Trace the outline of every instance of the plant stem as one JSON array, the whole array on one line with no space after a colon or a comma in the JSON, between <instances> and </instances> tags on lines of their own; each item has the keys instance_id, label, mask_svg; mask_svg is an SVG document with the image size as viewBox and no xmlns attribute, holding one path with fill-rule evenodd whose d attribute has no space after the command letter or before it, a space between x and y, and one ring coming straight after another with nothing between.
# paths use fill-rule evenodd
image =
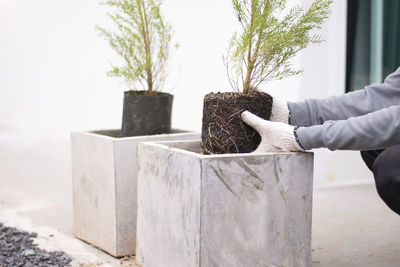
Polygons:
<instances>
[{"instance_id":1,"label":"plant stem","mask_svg":"<svg viewBox=\"0 0 400 267\"><path fill-rule=\"evenodd\" d=\"M145 48L146 56L146 60L145 69L147 76L148 94L151 95L153 94L153 80L152 65L151 48L149 32L149 23L146 11L144 0L140 0L140 3L142 7L142 18L141 18L143 25L143 35Z\"/></svg>"},{"instance_id":2,"label":"plant stem","mask_svg":"<svg viewBox=\"0 0 400 267\"><path fill-rule=\"evenodd\" d=\"M251 92L250 88L251 74L253 70L252 63L252 45L253 33L254 13L254 4L252 0L251 9L250 36L248 53L247 60L247 66L246 77L243 86L243 93L246 94Z\"/></svg>"},{"instance_id":3,"label":"plant stem","mask_svg":"<svg viewBox=\"0 0 400 267\"><path fill-rule=\"evenodd\" d=\"M252 66L254 69L254 65L258 57L259 52L262 39L263 39L263 33L264 25L262 25L259 27L258 38L255 50L253 55L252 62ZM264 17L268 4L269 0L265 0L265 4L262 13L263 11L262 17Z\"/></svg>"},{"instance_id":4,"label":"plant stem","mask_svg":"<svg viewBox=\"0 0 400 267\"><path fill-rule=\"evenodd\" d=\"M263 38L263 31L264 27L262 24L260 27L259 25L259 29L258 33L256 33L258 38L254 52L252 58L251 55L251 51L252 47L250 42L249 48L248 61L246 79L244 84L244 88L243 92L246 93L250 93L254 90L250 88L250 82L253 78L251 76L253 72L255 67L254 65L258 57L260 48L261 42ZM265 4L262 13L263 11L262 17L264 17L268 4L269 0L265 0ZM253 38L253 31L250 32L251 36L251 41ZM253 13L252 15L252 24L253 22Z\"/></svg>"}]
</instances>

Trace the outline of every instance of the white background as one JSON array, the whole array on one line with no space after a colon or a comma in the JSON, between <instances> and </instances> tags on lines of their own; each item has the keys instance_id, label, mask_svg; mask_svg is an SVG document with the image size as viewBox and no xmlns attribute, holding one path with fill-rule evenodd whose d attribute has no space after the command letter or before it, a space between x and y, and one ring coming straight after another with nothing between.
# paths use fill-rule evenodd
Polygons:
<instances>
[{"instance_id":1,"label":"white background","mask_svg":"<svg viewBox=\"0 0 400 267\"><path fill-rule=\"evenodd\" d=\"M105 76L111 61L115 63L118 59L105 40L100 37L94 28L96 24L106 27L113 25L106 15L107 7L100 5L98 1L66 0L0 0L0 131L12 131L34 136L49 136L67 140L71 131L89 130L120 127L121 121L123 91L127 89L121 80ZM230 0L165 0L163 9L166 20L173 24L175 31L175 39L181 44L181 48L176 52L171 65L171 76L165 90L175 95L173 115L173 127L197 131L201 129L202 104L203 96L212 91L231 91L222 60L232 34L238 25L232 9ZM321 45L308 47L293 61L304 69L304 73L296 77L264 85L263 89L280 99L294 101L312 97L320 98L344 92L346 9L346 0L336 0L333 6L333 13L321 32L326 42ZM345 152L333 153L323 150L316 153L316 178L318 183L347 181L370 178L355 152ZM287 1L292 4L301 3L306 6L310 4L310 0Z\"/></svg>"}]
</instances>

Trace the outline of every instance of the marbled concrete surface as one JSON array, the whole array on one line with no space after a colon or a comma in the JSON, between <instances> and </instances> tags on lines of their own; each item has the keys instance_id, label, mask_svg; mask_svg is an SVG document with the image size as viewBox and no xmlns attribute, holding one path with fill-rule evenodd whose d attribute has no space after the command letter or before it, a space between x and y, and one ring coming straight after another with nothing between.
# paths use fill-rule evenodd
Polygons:
<instances>
[{"instance_id":1,"label":"marbled concrete surface","mask_svg":"<svg viewBox=\"0 0 400 267\"><path fill-rule=\"evenodd\" d=\"M197 133L177 133L147 136L120 138L115 137L117 131L103 131L99 133L84 132L71 134L71 149L74 215L74 235L106 251L114 256L125 256L135 253L137 192L137 143L144 141L177 140L189 140L199 138Z\"/></svg>"},{"instance_id":2,"label":"marbled concrete surface","mask_svg":"<svg viewBox=\"0 0 400 267\"><path fill-rule=\"evenodd\" d=\"M195 149L183 150L178 147L189 147L183 143L199 146L199 142L175 142L139 144L138 206L137 261L144 266L311 266L311 228L313 159L313 153L292 153L253 155L249 154L235 155L216 155L208 156L194 153Z\"/></svg>"}]
</instances>

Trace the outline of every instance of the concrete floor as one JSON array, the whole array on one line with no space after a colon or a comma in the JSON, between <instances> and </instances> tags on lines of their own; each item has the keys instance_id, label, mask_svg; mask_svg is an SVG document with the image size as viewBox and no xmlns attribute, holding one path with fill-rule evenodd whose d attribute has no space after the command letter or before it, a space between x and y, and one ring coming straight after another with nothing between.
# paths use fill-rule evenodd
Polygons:
<instances>
[{"instance_id":1,"label":"concrete floor","mask_svg":"<svg viewBox=\"0 0 400 267\"><path fill-rule=\"evenodd\" d=\"M39 236L37 241L42 248L50 250L59 249L64 250L75 258L73 266L130 266L134 266L131 260L122 261L109 256L97 249L72 237L72 190L70 170L70 160L68 136L53 138L46 138L0 129L0 221L9 226L16 226L21 229L38 232ZM377 195L373 184L314 189L313 223L313 266L332 266L336 267L373 266L381 267L400 266L400 217L387 208Z\"/></svg>"},{"instance_id":2,"label":"concrete floor","mask_svg":"<svg viewBox=\"0 0 400 267\"><path fill-rule=\"evenodd\" d=\"M332 188L318 189L314 191L312 245L313 266L330 266L340 267L361 266L388 267L400 266L400 217L389 209L380 199L375 190L375 185L360 185L358 186L352 186Z\"/></svg>"}]
</instances>

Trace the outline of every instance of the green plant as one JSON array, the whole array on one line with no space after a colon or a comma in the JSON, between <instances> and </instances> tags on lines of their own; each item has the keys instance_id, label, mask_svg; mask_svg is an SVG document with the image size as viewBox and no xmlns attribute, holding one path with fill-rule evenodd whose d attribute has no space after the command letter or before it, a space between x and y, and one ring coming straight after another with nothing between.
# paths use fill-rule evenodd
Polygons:
<instances>
[{"instance_id":1,"label":"green plant","mask_svg":"<svg viewBox=\"0 0 400 267\"><path fill-rule=\"evenodd\" d=\"M172 37L172 28L170 24L164 22L163 17L160 12L161 0L109 0L102 3L115 8L115 14L108 13L108 15L117 26L114 32L110 31L98 26L95 27L109 43L112 48L122 57L124 64L118 67L114 65L107 75L115 77L122 77L131 89L136 88L139 86L149 95L154 94L154 91L161 89L165 80L165 75L166 67L170 50L170 44Z\"/></svg>"},{"instance_id":2,"label":"green plant","mask_svg":"<svg viewBox=\"0 0 400 267\"><path fill-rule=\"evenodd\" d=\"M287 0L232 0L236 16L241 24L242 30L241 34L235 33L232 38L228 52L224 59L230 82L234 90L241 91L245 94L253 91L262 83L299 74L302 70L293 69L290 59L294 57L296 53L306 47L311 43L319 43L323 41L320 36L311 32L315 28L320 28L325 19L330 15L330 5L333 0L315 0L306 12L299 6L294 7L284 14L286 8Z\"/></svg>"}]
</instances>

